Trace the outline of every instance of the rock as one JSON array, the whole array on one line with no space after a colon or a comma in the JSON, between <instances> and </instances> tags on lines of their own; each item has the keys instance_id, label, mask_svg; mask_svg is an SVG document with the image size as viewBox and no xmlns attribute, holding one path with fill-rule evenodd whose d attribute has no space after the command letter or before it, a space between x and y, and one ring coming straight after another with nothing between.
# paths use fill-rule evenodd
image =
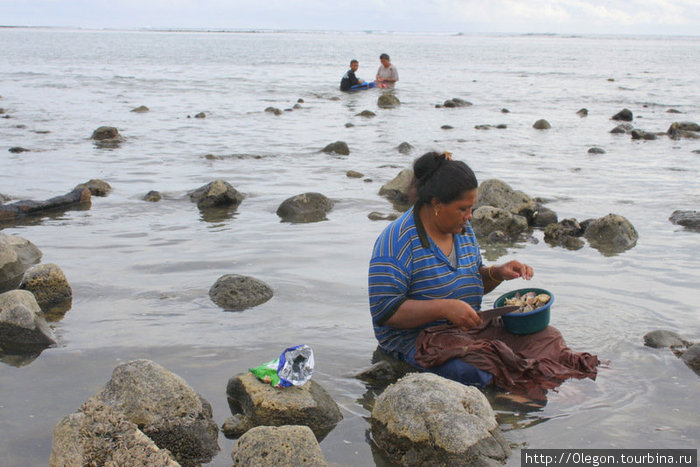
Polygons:
<instances>
[{"instance_id":1,"label":"rock","mask_svg":"<svg viewBox=\"0 0 700 467\"><path fill-rule=\"evenodd\" d=\"M590 154L605 154L606 152L605 150L599 147L590 147L587 152Z\"/></svg>"},{"instance_id":2,"label":"rock","mask_svg":"<svg viewBox=\"0 0 700 467\"><path fill-rule=\"evenodd\" d=\"M212 301L221 307L227 310L240 311L257 306L268 301L273 295L273 291L271 287L265 283L257 279L251 277L234 274L228 274L219 278L209 290L209 295Z\"/></svg>"},{"instance_id":3,"label":"rock","mask_svg":"<svg viewBox=\"0 0 700 467\"><path fill-rule=\"evenodd\" d=\"M475 210L482 206L491 206L497 208L503 209L513 214L519 214L525 210L535 211L537 206L534 200L526 194L520 191L514 190L506 183L497 179L489 179L481 183L478 188L478 200L474 207Z\"/></svg>"},{"instance_id":4,"label":"rock","mask_svg":"<svg viewBox=\"0 0 700 467\"><path fill-rule=\"evenodd\" d=\"M152 361L143 359L127 362L116 367L109 382L94 398L115 410L124 414L127 419L132 422L161 449L168 449L178 462L189 464L210 462L219 449L218 442L218 427L213 419L211 406L202 396L198 394L180 377Z\"/></svg>"},{"instance_id":5,"label":"rock","mask_svg":"<svg viewBox=\"0 0 700 467\"><path fill-rule=\"evenodd\" d=\"M8 150L9 152L14 153L18 153L27 152L31 150L21 147L10 147Z\"/></svg>"},{"instance_id":6,"label":"rock","mask_svg":"<svg viewBox=\"0 0 700 467\"><path fill-rule=\"evenodd\" d=\"M700 134L696 133L700 131L700 127L697 123L691 122L673 122L667 131L668 136L674 139L679 139L684 138L695 139L700 138Z\"/></svg>"},{"instance_id":7,"label":"rock","mask_svg":"<svg viewBox=\"0 0 700 467\"><path fill-rule=\"evenodd\" d=\"M476 388L464 385L427 372L407 375L382 393L375 402L371 417L372 437L376 444L391 455L399 465L443 465L448 466L499 465L510 455L509 444L501 433L493 411L484 395Z\"/></svg>"},{"instance_id":8,"label":"rock","mask_svg":"<svg viewBox=\"0 0 700 467\"><path fill-rule=\"evenodd\" d=\"M395 213L385 214L378 212L374 211L369 213L367 217L371 220L375 221L380 220L386 220L390 221L395 219L398 218L398 214Z\"/></svg>"},{"instance_id":9,"label":"rock","mask_svg":"<svg viewBox=\"0 0 700 467\"><path fill-rule=\"evenodd\" d=\"M623 123L625 124L620 124L618 125L610 131L610 133L615 134L627 134L631 133L634 129L632 125L628 123Z\"/></svg>"},{"instance_id":10,"label":"rock","mask_svg":"<svg viewBox=\"0 0 700 467\"><path fill-rule=\"evenodd\" d=\"M114 127L107 126L103 126L95 129L90 139L99 140L114 139L120 136L118 129Z\"/></svg>"},{"instance_id":11,"label":"rock","mask_svg":"<svg viewBox=\"0 0 700 467\"><path fill-rule=\"evenodd\" d=\"M380 95L377 102L378 107L383 108L392 108L396 107L400 105L399 99L390 92L388 92Z\"/></svg>"},{"instance_id":12,"label":"rock","mask_svg":"<svg viewBox=\"0 0 700 467\"><path fill-rule=\"evenodd\" d=\"M8 235L0 232L0 293L15 289L21 282L23 275L27 269L41 260L42 253L34 244L23 238L15 235Z\"/></svg>"},{"instance_id":13,"label":"rock","mask_svg":"<svg viewBox=\"0 0 700 467\"><path fill-rule=\"evenodd\" d=\"M458 107L466 107L474 105L471 102L463 100L464 99L458 98L452 98L452 102L454 102L455 106Z\"/></svg>"},{"instance_id":14,"label":"rock","mask_svg":"<svg viewBox=\"0 0 700 467\"><path fill-rule=\"evenodd\" d=\"M73 190L87 188L90 190L91 196L105 197L113 188L106 182L102 180L98 179L92 179L87 182L77 185Z\"/></svg>"},{"instance_id":15,"label":"rock","mask_svg":"<svg viewBox=\"0 0 700 467\"><path fill-rule=\"evenodd\" d=\"M345 124L346 129L347 128L351 128L355 126L353 123L349 122Z\"/></svg>"},{"instance_id":16,"label":"rock","mask_svg":"<svg viewBox=\"0 0 700 467\"><path fill-rule=\"evenodd\" d=\"M694 344L685 351L681 356L681 358L685 364L700 376L700 344Z\"/></svg>"},{"instance_id":17,"label":"rock","mask_svg":"<svg viewBox=\"0 0 700 467\"><path fill-rule=\"evenodd\" d=\"M631 122L633 119L633 113L628 109L624 108L616 114L611 117L612 120L619 121L624 121Z\"/></svg>"},{"instance_id":18,"label":"rock","mask_svg":"<svg viewBox=\"0 0 700 467\"><path fill-rule=\"evenodd\" d=\"M658 138L657 137L654 133L649 132L639 129L633 129L630 133L632 139L654 140Z\"/></svg>"},{"instance_id":19,"label":"rock","mask_svg":"<svg viewBox=\"0 0 700 467\"><path fill-rule=\"evenodd\" d=\"M674 210L669 219L673 224L680 225L687 228L692 230L696 230L700 231L700 212L696 211L685 210Z\"/></svg>"},{"instance_id":20,"label":"rock","mask_svg":"<svg viewBox=\"0 0 700 467\"><path fill-rule=\"evenodd\" d=\"M240 193L227 182L222 180L216 180L193 191L188 194L191 201L196 202L199 209L205 209L215 207L237 207L245 197Z\"/></svg>"},{"instance_id":21,"label":"rock","mask_svg":"<svg viewBox=\"0 0 700 467\"><path fill-rule=\"evenodd\" d=\"M361 117L370 118L374 117L377 115L375 113L369 110L365 110L361 112L355 115Z\"/></svg>"},{"instance_id":22,"label":"rock","mask_svg":"<svg viewBox=\"0 0 700 467\"><path fill-rule=\"evenodd\" d=\"M502 108L501 111L501 113L510 113L510 110L506 108Z\"/></svg>"},{"instance_id":23,"label":"rock","mask_svg":"<svg viewBox=\"0 0 700 467\"><path fill-rule=\"evenodd\" d=\"M206 116L205 112L200 112L195 115L194 114L194 118L202 119L207 117Z\"/></svg>"},{"instance_id":24,"label":"rock","mask_svg":"<svg viewBox=\"0 0 700 467\"><path fill-rule=\"evenodd\" d=\"M350 170L346 172L346 176L350 178L360 178L364 177L364 174L361 173L353 170Z\"/></svg>"},{"instance_id":25,"label":"rock","mask_svg":"<svg viewBox=\"0 0 700 467\"><path fill-rule=\"evenodd\" d=\"M403 169L396 177L382 186L379 191L379 195L383 196L394 202L401 204L408 204L411 195L412 183L414 175L412 169Z\"/></svg>"},{"instance_id":26,"label":"rock","mask_svg":"<svg viewBox=\"0 0 700 467\"><path fill-rule=\"evenodd\" d=\"M86 188L82 189L75 189L68 194L41 201L24 200L0 205L0 222L5 221L14 221L25 217L43 215L48 211L54 211L67 210L73 208L79 209L90 205L91 199L91 194L89 189Z\"/></svg>"},{"instance_id":27,"label":"rock","mask_svg":"<svg viewBox=\"0 0 700 467\"><path fill-rule=\"evenodd\" d=\"M447 125L443 125L442 124L441 129L445 130L449 130L454 128L453 126L449 125L445 124Z\"/></svg>"},{"instance_id":28,"label":"rock","mask_svg":"<svg viewBox=\"0 0 700 467\"><path fill-rule=\"evenodd\" d=\"M455 108L456 106L456 104L453 100L449 99L447 101L446 99L442 105L442 107L449 108Z\"/></svg>"},{"instance_id":29,"label":"rock","mask_svg":"<svg viewBox=\"0 0 700 467\"><path fill-rule=\"evenodd\" d=\"M67 280L63 271L56 264L48 263L36 266L28 270L25 274L19 288L31 292L34 296L39 306L44 313L51 314L61 314L70 309L72 301L72 290Z\"/></svg>"},{"instance_id":30,"label":"rock","mask_svg":"<svg viewBox=\"0 0 700 467\"><path fill-rule=\"evenodd\" d=\"M532 216L532 219L530 223L533 227L543 228L550 224L558 222L558 218L556 213L552 210L548 208L538 204Z\"/></svg>"},{"instance_id":31,"label":"rock","mask_svg":"<svg viewBox=\"0 0 700 467\"><path fill-rule=\"evenodd\" d=\"M537 120L533 125L533 128L537 129L542 130L550 129L551 127L550 123L547 120L543 119L539 119L541 120Z\"/></svg>"},{"instance_id":32,"label":"rock","mask_svg":"<svg viewBox=\"0 0 700 467\"><path fill-rule=\"evenodd\" d=\"M644 345L654 348L679 347L687 347L691 345L691 343L685 340L676 332L665 330L654 330L644 335Z\"/></svg>"},{"instance_id":33,"label":"rock","mask_svg":"<svg viewBox=\"0 0 700 467\"><path fill-rule=\"evenodd\" d=\"M329 144L322 149L322 152L327 153L334 153L342 155L349 155L350 151L348 145L343 141L338 141Z\"/></svg>"},{"instance_id":34,"label":"rock","mask_svg":"<svg viewBox=\"0 0 700 467\"><path fill-rule=\"evenodd\" d=\"M254 427L250 425L250 419L246 416L240 413L227 418L221 428L222 433L228 438L237 438L241 436L246 432Z\"/></svg>"},{"instance_id":35,"label":"rock","mask_svg":"<svg viewBox=\"0 0 700 467\"><path fill-rule=\"evenodd\" d=\"M588 116L588 109L584 108L581 109L576 112L576 113L578 116L583 118L584 117Z\"/></svg>"},{"instance_id":36,"label":"rock","mask_svg":"<svg viewBox=\"0 0 700 467\"><path fill-rule=\"evenodd\" d=\"M282 113L282 112L279 108L271 107L267 107L265 110L265 112L272 113L275 115L281 115Z\"/></svg>"},{"instance_id":37,"label":"rock","mask_svg":"<svg viewBox=\"0 0 700 467\"><path fill-rule=\"evenodd\" d=\"M385 360L380 360L372 365L371 367L357 374L355 377L368 383L375 386L387 385L396 381L400 377L405 375L406 371L397 369L396 366Z\"/></svg>"},{"instance_id":38,"label":"rock","mask_svg":"<svg viewBox=\"0 0 700 467\"><path fill-rule=\"evenodd\" d=\"M677 114L683 113L682 112L676 109L672 109L674 108L670 109L669 108L666 112L668 113Z\"/></svg>"},{"instance_id":39,"label":"rock","mask_svg":"<svg viewBox=\"0 0 700 467\"><path fill-rule=\"evenodd\" d=\"M292 108L296 110L296 109L300 109L302 108L301 104L297 103L295 103Z\"/></svg>"},{"instance_id":40,"label":"rock","mask_svg":"<svg viewBox=\"0 0 700 467\"><path fill-rule=\"evenodd\" d=\"M579 237L583 235L584 230L578 222L574 219L565 219L559 222L547 224L544 229L544 240L549 244L555 246L561 246L573 250L581 249L585 243Z\"/></svg>"},{"instance_id":41,"label":"rock","mask_svg":"<svg viewBox=\"0 0 700 467\"><path fill-rule=\"evenodd\" d=\"M605 254L610 255L622 252L635 246L638 239L638 233L630 222L622 216L611 214L595 220L589 225L584 234L590 245Z\"/></svg>"},{"instance_id":42,"label":"rock","mask_svg":"<svg viewBox=\"0 0 700 467\"><path fill-rule=\"evenodd\" d=\"M78 412L63 418L54 428L52 447L49 463L50 467L119 466L176 467L181 466L171 456L169 451L160 448L121 413L94 399L89 399Z\"/></svg>"},{"instance_id":43,"label":"rock","mask_svg":"<svg viewBox=\"0 0 700 467\"><path fill-rule=\"evenodd\" d=\"M282 389L273 387L257 379L251 372L237 375L229 379L226 390L228 402L232 415L240 414L245 417L249 426L268 426L301 425L308 426L319 440L323 439L343 417L336 403L321 385L312 379L302 386L294 386Z\"/></svg>"},{"instance_id":44,"label":"rock","mask_svg":"<svg viewBox=\"0 0 700 467\"><path fill-rule=\"evenodd\" d=\"M322 194L314 192L308 192L291 197L285 200L278 208L276 212L279 217L286 222L302 223L322 221L326 219L326 214L332 210L334 202Z\"/></svg>"},{"instance_id":45,"label":"rock","mask_svg":"<svg viewBox=\"0 0 700 467\"><path fill-rule=\"evenodd\" d=\"M523 216L513 214L507 210L490 206L481 206L473 212L473 216L471 223L475 233L479 237L486 237L495 231L502 231L512 239L516 238L528 228L527 220Z\"/></svg>"},{"instance_id":46,"label":"rock","mask_svg":"<svg viewBox=\"0 0 700 467\"><path fill-rule=\"evenodd\" d=\"M141 106L135 108L131 110L131 112L140 113L144 113L149 112L150 109L146 106L145 105L141 105Z\"/></svg>"},{"instance_id":47,"label":"rock","mask_svg":"<svg viewBox=\"0 0 700 467\"><path fill-rule=\"evenodd\" d=\"M401 142L397 147L398 152L402 154L410 154L413 150L414 148L410 143L406 142Z\"/></svg>"},{"instance_id":48,"label":"rock","mask_svg":"<svg viewBox=\"0 0 700 467\"><path fill-rule=\"evenodd\" d=\"M31 292L24 290L11 290L0 295L0 348L7 350L19 352L28 351L47 347L56 343L55 336L43 317L40 308Z\"/></svg>"},{"instance_id":49,"label":"rock","mask_svg":"<svg viewBox=\"0 0 700 467\"><path fill-rule=\"evenodd\" d=\"M162 196L160 192L151 190L153 191L149 191L144 197L143 200L146 201L153 202L157 202L161 200Z\"/></svg>"},{"instance_id":50,"label":"rock","mask_svg":"<svg viewBox=\"0 0 700 467\"><path fill-rule=\"evenodd\" d=\"M297 101L297 103L303 104L305 102L303 98L298 98Z\"/></svg>"},{"instance_id":51,"label":"rock","mask_svg":"<svg viewBox=\"0 0 700 467\"><path fill-rule=\"evenodd\" d=\"M233 446L231 454L234 466L290 465L297 466L321 467L328 465L322 453L319 445L312 431L306 426L291 425L278 427L260 426L252 429L239 438Z\"/></svg>"}]
</instances>

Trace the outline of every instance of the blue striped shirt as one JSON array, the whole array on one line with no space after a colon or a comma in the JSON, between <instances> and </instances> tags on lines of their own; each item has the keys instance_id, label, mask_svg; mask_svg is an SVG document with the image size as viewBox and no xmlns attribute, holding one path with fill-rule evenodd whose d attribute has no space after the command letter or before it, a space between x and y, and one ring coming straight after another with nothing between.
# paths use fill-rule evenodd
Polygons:
<instances>
[{"instance_id":1,"label":"blue striped shirt","mask_svg":"<svg viewBox=\"0 0 700 467\"><path fill-rule=\"evenodd\" d=\"M482 265L482 259L478 244L470 223L462 235L454 235L454 246L457 258L457 267L452 267L447 257L426 233L418 215L411 209L387 226L375 243L369 266L368 280L370 309L376 338L382 348L390 352L399 352L406 354L414 347L418 335L424 327L445 323L445 320L435 321L419 328L401 329L384 324L407 299L425 300L434 299L460 299L479 310L483 294L483 284L479 269Z\"/></svg>"}]
</instances>

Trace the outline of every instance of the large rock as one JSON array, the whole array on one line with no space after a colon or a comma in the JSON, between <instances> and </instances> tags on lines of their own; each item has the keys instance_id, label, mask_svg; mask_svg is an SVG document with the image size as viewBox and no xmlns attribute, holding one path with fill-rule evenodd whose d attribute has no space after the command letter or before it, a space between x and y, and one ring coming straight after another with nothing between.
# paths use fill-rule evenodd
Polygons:
<instances>
[{"instance_id":1,"label":"large rock","mask_svg":"<svg viewBox=\"0 0 700 467\"><path fill-rule=\"evenodd\" d=\"M625 251L635 246L638 239L638 234L635 228L627 219L622 216L614 214L607 214L609 215L594 220L586 229L584 236L592 247L597 249L607 255L611 255Z\"/></svg>"},{"instance_id":2,"label":"large rock","mask_svg":"<svg viewBox=\"0 0 700 467\"><path fill-rule=\"evenodd\" d=\"M561 246L573 250L581 249L584 245L583 239L579 238L583 235L584 231L583 227L574 218L570 219L564 219L558 222L546 225L544 229L544 240L549 244L555 246Z\"/></svg>"},{"instance_id":3,"label":"large rock","mask_svg":"<svg viewBox=\"0 0 700 467\"><path fill-rule=\"evenodd\" d=\"M400 101L394 94L390 92L382 93L378 98L377 105L381 108L392 108L396 107L400 105Z\"/></svg>"},{"instance_id":4,"label":"large rock","mask_svg":"<svg viewBox=\"0 0 700 467\"><path fill-rule=\"evenodd\" d=\"M654 348L677 347L686 347L692 344L691 343L682 338L678 333L666 330L654 330L644 335L644 345Z\"/></svg>"},{"instance_id":5,"label":"large rock","mask_svg":"<svg viewBox=\"0 0 700 467\"><path fill-rule=\"evenodd\" d=\"M537 203L536 210L532 214L532 218L530 224L534 227L543 228L552 223L558 222L558 217L556 213L552 210L546 207L539 203Z\"/></svg>"},{"instance_id":6,"label":"large rock","mask_svg":"<svg viewBox=\"0 0 700 467\"><path fill-rule=\"evenodd\" d=\"M45 313L60 313L64 312L70 308L72 300L72 290L67 280L63 271L56 264L50 263L35 266L26 272L20 286L21 289L27 290L32 293L41 309Z\"/></svg>"},{"instance_id":7,"label":"large rock","mask_svg":"<svg viewBox=\"0 0 700 467\"><path fill-rule=\"evenodd\" d=\"M486 398L478 389L455 382L430 373L409 374L387 389L376 399L371 416L372 435L376 444L389 453L402 465L462 466L485 465L497 465L504 462L510 453L509 445L501 433L493 411Z\"/></svg>"},{"instance_id":8,"label":"large rock","mask_svg":"<svg viewBox=\"0 0 700 467\"><path fill-rule=\"evenodd\" d=\"M253 374L248 372L233 377L229 379L226 390L228 402L233 415L238 416L244 421L239 425L248 428L258 426L304 425L309 427L320 441L343 418L338 406L322 386L312 379L302 386L293 386L285 388L275 388L257 379ZM241 436L240 432L224 432L228 436L232 437Z\"/></svg>"},{"instance_id":9,"label":"large rock","mask_svg":"<svg viewBox=\"0 0 700 467\"><path fill-rule=\"evenodd\" d=\"M21 282L24 273L29 268L40 261L42 254L40 250L32 243L21 237L13 235L8 235L0 232L0 293L16 288Z\"/></svg>"},{"instance_id":10,"label":"large rock","mask_svg":"<svg viewBox=\"0 0 700 467\"><path fill-rule=\"evenodd\" d=\"M700 376L700 344L695 344L686 349L681 356L682 361L697 374Z\"/></svg>"},{"instance_id":11,"label":"large rock","mask_svg":"<svg viewBox=\"0 0 700 467\"><path fill-rule=\"evenodd\" d=\"M280 427L262 426L253 428L238 439L234 445L231 454L234 466L264 466L285 465L319 467L328 465L322 453L319 445L311 429L306 426L293 425Z\"/></svg>"},{"instance_id":12,"label":"large rock","mask_svg":"<svg viewBox=\"0 0 700 467\"><path fill-rule=\"evenodd\" d=\"M116 127L108 126L102 126L93 131L91 137L95 142L95 146L106 148L117 148L124 140L123 136L121 135Z\"/></svg>"},{"instance_id":13,"label":"large rock","mask_svg":"<svg viewBox=\"0 0 700 467\"><path fill-rule=\"evenodd\" d=\"M49 463L50 467L118 466L178 467L180 464L173 459L168 451L160 448L121 413L92 398L83 404L78 412L65 417L54 427L52 447Z\"/></svg>"},{"instance_id":14,"label":"large rock","mask_svg":"<svg viewBox=\"0 0 700 467\"><path fill-rule=\"evenodd\" d=\"M502 231L511 239L515 239L528 228L528 223L525 217L512 213L504 209L497 208L490 206L482 206L474 211L471 223L475 233L479 237L486 237L495 231Z\"/></svg>"},{"instance_id":15,"label":"large rock","mask_svg":"<svg viewBox=\"0 0 700 467\"><path fill-rule=\"evenodd\" d=\"M670 125L667 131L668 136L673 139L688 138L695 139L700 138L700 127L697 123L691 122L675 122Z\"/></svg>"},{"instance_id":16,"label":"large rock","mask_svg":"<svg viewBox=\"0 0 700 467\"><path fill-rule=\"evenodd\" d=\"M197 203L198 209L204 209L218 207L237 207L242 201L244 196L240 193L232 186L228 182L221 180L215 180L189 193L189 196L192 201Z\"/></svg>"},{"instance_id":17,"label":"large rock","mask_svg":"<svg viewBox=\"0 0 700 467\"><path fill-rule=\"evenodd\" d=\"M497 208L503 209L513 214L523 215L526 212L534 212L537 208L536 202L528 195L520 191L514 190L506 183L497 179L490 179L481 183L478 188L478 200L474 207L475 210L483 206L491 206Z\"/></svg>"},{"instance_id":18,"label":"large rock","mask_svg":"<svg viewBox=\"0 0 700 467\"><path fill-rule=\"evenodd\" d=\"M533 125L533 128L536 129L543 130L550 129L551 125L548 121L544 119L539 119L541 120L537 120Z\"/></svg>"},{"instance_id":19,"label":"large rock","mask_svg":"<svg viewBox=\"0 0 700 467\"><path fill-rule=\"evenodd\" d=\"M234 274L228 274L219 278L209 290L209 295L213 302L225 309L235 311L241 311L264 303L273 297L273 289L263 282L257 279L251 277Z\"/></svg>"},{"instance_id":20,"label":"large rock","mask_svg":"<svg viewBox=\"0 0 700 467\"><path fill-rule=\"evenodd\" d=\"M170 451L178 462L184 464L209 463L220 448L217 442L218 434L218 427L212 416L212 406L191 388L182 378L154 362L147 360L136 360L118 366L114 369L111 379L99 393L95 395L95 399L123 414L159 447Z\"/></svg>"},{"instance_id":21,"label":"large rock","mask_svg":"<svg viewBox=\"0 0 700 467\"><path fill-rule=\"evenodd\" d=\"M322 152L327 153L333 153L341 155L349 155L350 151L348 146L346 142L341 141L337 141L329 144L322 149Z\"/></svg>"},{"instance_id":22,"label":"large rock","mask_svg":"<svg viewBox=\"0 0 700 467\"><path fill-rule=\"evenodd\" d=\"M32 293L24 290L14 290L0 294L0 348L16 352L32 351L41 348L47 347L56 343L55 336L43 317L41 310Z\"/></svg>"},{"instance_id":23,"label":"large rock","mask_svg":"<svg viewBox=\"0 0 700 467\"><path fill-rule=\"evenodd\" d=\"M696 211L692 211L674 210L669 219L673 224L680 225L689 229L694 230L700 230L700 212Z\"/></svg>"},{"instance_id":24,"label":"large rock","mask_svg":"<svg viewBox=\"0 0 700 467\"><path fill-rule=\"evenodd\" d=\"M308 192L290 197L280 204L276 212L279 217L285 222L302 223L326 220L326 214L332 210L334 202L322 194L314 192Z\"/></svg>"},{"instance_id":25,"label":"large rock","mask_svg":"<svg viewBox=\"0 0 700 467\"><path fill-rule=\"evenodd\" d=\"M412 184L414 176L412 169L403 169L396 177L383 185L379 190L379 194L396 203L403 205L407 205L411 197Z\"/></svg>"},{"instance_id":26,"label":"large rock","mask_svg":"<svg viewBox=\"0 0 700 467\"><path fill-rule=\"evenodd\" d=\"M32 216L44 215L50 212L59 212L63 210L74 209L81 209L89 206L91 201L91 191L87 188L77 188L69 193L42 201L24 200L14 202L0 205L0 221L14 221L25 217Z\"/></svg>"},{"instance_id":27,"label":"large rock","mask_svg":"<svg viewBox=\"0 0 700 467\"><path fill-rule=\"evenodd\" d=\"M619 121L625 121L629 122L633 120L633 112L628 109L625 108L620 111L611 117L612 120Z\"/></svg>"}]
</instances>

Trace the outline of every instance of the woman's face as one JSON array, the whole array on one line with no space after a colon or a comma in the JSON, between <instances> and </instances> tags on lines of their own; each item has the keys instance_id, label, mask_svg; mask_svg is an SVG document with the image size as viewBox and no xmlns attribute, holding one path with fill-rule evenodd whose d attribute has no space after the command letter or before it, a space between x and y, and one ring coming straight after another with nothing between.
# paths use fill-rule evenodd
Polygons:
<instances>
[{"instance_id":1,"label":"woman's face","mask_svg":"<svg viewBox=\"0 0 700 467\"><path fill-rule=\"evenodd\" d=\"M472 220L472 209L477 200L477 189L465 191L460 198L448 203L442 203L438 201L434 204L434 210L438 213L435 220L437 227L445 233L450 233L457 234L461 233L466 226L468 221Z\"/></svg>"}]
</instances>

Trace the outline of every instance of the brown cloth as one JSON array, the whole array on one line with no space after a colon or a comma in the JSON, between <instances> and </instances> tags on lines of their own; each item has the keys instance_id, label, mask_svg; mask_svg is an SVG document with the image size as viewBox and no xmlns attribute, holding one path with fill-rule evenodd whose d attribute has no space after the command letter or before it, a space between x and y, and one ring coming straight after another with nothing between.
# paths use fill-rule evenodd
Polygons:
<instances>
[{"instance_id":1,"label":"brown cloth","mask_svg":"<svg viewBox=\"0 0 700 467\"><path fill-rule=\"evenodd\" d=\"M503 328L500 320L493 320L495 324L488 322L470 330L464 331L451 324L435 326L423 330L417 338L415 360L421 365L426 368L440 365L453 358L459 358L477 368L492 374L497 386L512 393L521 394L533 400L546 400L547 390L555 388L568 378L587 378L595 379L597 373L596 369L600 362L596 356L585 352L575 352L568 348L561 334L556 328L549 326L537 333L526 335L518 335L510 333Z\"/></svg>"}]
</instances>

